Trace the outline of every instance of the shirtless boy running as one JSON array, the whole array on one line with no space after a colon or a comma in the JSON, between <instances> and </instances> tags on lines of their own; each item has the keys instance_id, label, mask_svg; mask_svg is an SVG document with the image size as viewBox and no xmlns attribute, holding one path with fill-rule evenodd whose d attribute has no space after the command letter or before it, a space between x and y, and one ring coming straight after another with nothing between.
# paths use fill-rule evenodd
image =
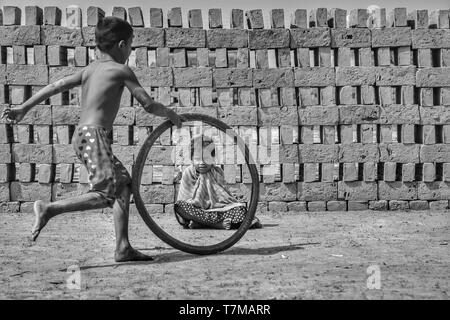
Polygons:
<instances>
[{"instance_id":1,"label":"shirtless boy running","mask_svg":"<svg viewBox=\"0 0 450 320\"><path fill-rule=\"evenodd\" d=\"M153 260L150 256L145 255L132 248L129 242L128 233L129 204L131 192L131 177L123 165L112 153L110 140L108 136L119 108L122 94L125 86L142 105L146 111L157 116L166 117L179 127L181 126L181 119L174 111L153 100L141 86L132 70L125 64L132 50L133 30L129 23L116 17L107 17L98 23L95 31L96 43L99 50L98 59L82 70L45 87L19 107L4 110L1 118L6 118L8 122L16 123L22 120L27 112L34 106L54 95L80 85L82 86L82 111L79 123L73 135L72 144L77 156L86 167L89 173L90 189L88 193L73 198L51 202L46 202L39 200L34 203L35 223L32 229L32 240L35 241L42 229L50 219L57 215L67 212L113 207L116 239L115 262L142 260Z\"/></svg>"}]
</instances>

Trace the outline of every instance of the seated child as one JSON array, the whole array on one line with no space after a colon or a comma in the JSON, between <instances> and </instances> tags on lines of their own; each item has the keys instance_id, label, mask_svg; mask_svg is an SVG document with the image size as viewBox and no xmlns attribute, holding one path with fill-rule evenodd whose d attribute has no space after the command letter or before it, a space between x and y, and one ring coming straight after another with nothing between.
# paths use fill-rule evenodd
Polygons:
<instances>
[{"instance_id":1,"label":"seated child","mask_svg":"<svg viewBox=\"0 0 450 320\"><path fill-rule=\"evenodd\" d=\"M221 167L214 164L214 160L215 152L213 143L210 143L211 139L202 135L194 137L191 141L191 156L194 162L184 170L182 174L181 183L174 209L178 222L186 228L200 228L207 227L221 229L225 229L238 228L244 219L247 212L245 203L240 203L225 187L224 173ZM261 228L262 226L258 218L254 218L250 228ZM201 152L194 152L197 145Z\"/></svg>"}]
</instances>

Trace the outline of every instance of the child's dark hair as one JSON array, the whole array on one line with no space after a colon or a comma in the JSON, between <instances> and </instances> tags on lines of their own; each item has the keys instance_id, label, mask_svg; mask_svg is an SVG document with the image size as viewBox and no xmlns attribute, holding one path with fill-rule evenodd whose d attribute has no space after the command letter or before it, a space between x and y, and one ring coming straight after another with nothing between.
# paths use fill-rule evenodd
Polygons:
<instances>
[{"instance_id":1,"label":"child's dark hair","mask_svg":"<svg viewBox=\"0 0 450 320\"><path fill-rule=\"evenodd\" d=\"M106 52L112 49L114 45L122 40L127 41L132 37L133 30L130 24L126 21L116 17L109 16L102 19L98 22L96 27L95 34L95 38L97 47L102 51Z\"/></svg>"}]
</instances>

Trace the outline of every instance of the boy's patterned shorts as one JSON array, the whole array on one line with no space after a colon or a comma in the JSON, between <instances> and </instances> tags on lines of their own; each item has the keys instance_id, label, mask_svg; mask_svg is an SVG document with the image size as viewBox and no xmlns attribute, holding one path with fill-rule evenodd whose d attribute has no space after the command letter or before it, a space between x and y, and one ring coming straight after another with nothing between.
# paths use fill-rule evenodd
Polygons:
<instances>
[{"instance_id":1,"label":"boy's patterned shorts","mask_svg":"<svg viewBox=\"0 0 450 320\"><path fill-rule=\"evenodd\" d=\"M113 207L114 201L122 191L123 187L131 183L131 177L121 162L113 155L111 147L111 141L108 137L108 132L106 128L94 125L79 125L76 129L72 140L72 144L77 156L87 169L89 174L90 188L89 192L97 192L103 196L107 202L109 207Z\"/></svg>"}]
</instances>

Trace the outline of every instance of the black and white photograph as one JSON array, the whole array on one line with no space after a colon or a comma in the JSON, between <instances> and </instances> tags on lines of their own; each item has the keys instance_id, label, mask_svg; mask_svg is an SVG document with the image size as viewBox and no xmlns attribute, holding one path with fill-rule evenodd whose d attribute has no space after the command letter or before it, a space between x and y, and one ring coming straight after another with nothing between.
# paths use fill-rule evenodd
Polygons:
<instances>
[{"instance_id":1,"label":"black and white photograph","mask_svg":"<svg viewBox=\"0 0 450 320\"><path fill-rule=\"evenodd\" d=\"M241 317L276 318L282 308L275 303L305 300L450 300L450 1L386 0L301 1L111 0L0 0L0 300L173 300L167 319Z\"/></svg>"}]
</instances>

